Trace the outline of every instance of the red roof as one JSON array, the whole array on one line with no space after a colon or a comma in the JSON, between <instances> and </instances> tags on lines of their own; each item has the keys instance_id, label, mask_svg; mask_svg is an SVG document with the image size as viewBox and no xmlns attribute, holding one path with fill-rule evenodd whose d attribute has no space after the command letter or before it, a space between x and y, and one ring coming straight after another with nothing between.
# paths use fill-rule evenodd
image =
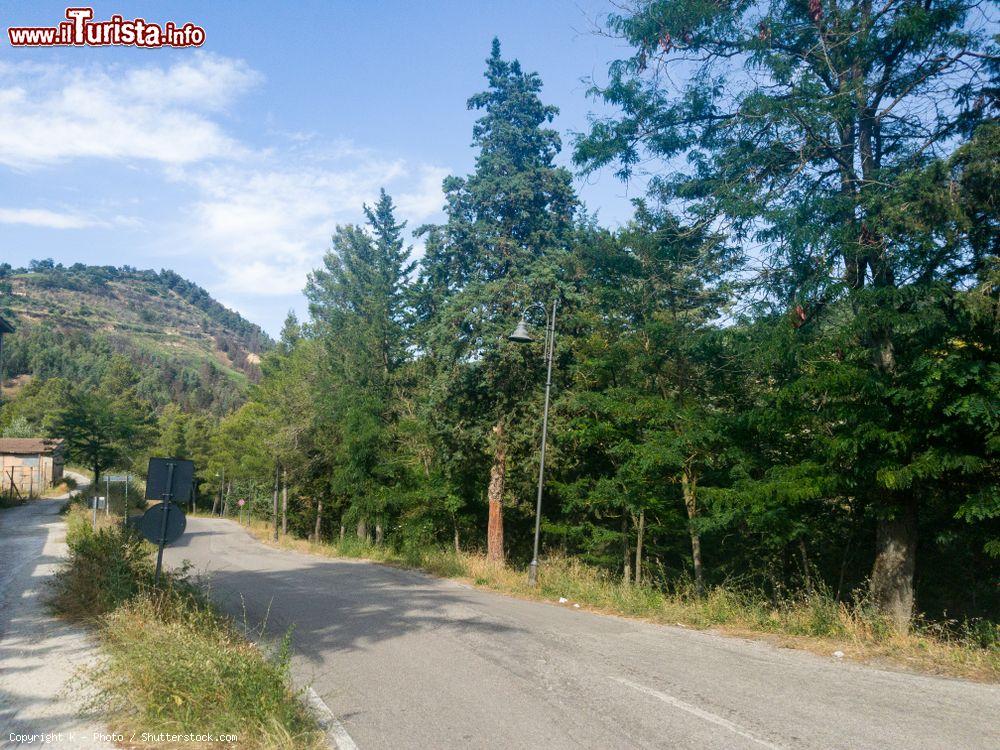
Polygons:
<instances>
[{"instance_id":1,"label":"red roof","mask_svg":"<svg viewBox=\"0 0 1000 750\"><path fill-rule=\"evenodd\" d=\"M62 448L63 440L46 438L0 438L0 454L17 455L31 455L52 453Z\"/></svg>"}]
</instances>

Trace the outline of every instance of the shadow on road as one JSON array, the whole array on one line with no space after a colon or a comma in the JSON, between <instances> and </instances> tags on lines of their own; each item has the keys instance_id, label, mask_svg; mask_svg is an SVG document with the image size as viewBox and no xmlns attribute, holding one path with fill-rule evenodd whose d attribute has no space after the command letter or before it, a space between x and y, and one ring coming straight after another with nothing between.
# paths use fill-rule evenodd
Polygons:
<instances>
[{"instance_id":1,"label":"shadow on road","mask_svg":"<svg viewBox=\"0 0 1000 750\"><path fill-rule=\"evenodd\" d=\"M265 548L253 541L259 556L251 556L240 550L231 563L218 553L207 557L195 542L185 552L194 551L194 571L213 599L253 637L281 637L292 628L296 653L314 662L321 662L323 651L364 649L373 643L419 631L452 629L490 634L522 632L519 627L481 618L472 611L458 589L451 595L439 582L409 571L351 561L315 559L305 555ZM233 563L252 563L245 569L231 569ZM213 536L212 532L196 531L191 536Z\"/></svg>"}]
</instances>

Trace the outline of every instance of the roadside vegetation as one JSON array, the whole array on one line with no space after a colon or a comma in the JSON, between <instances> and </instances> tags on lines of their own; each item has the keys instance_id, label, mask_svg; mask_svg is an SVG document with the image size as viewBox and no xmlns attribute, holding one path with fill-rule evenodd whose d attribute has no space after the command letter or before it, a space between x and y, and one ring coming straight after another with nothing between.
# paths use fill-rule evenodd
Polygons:
<instances>
[{"instance_id":1,"label":"roadside vegetation","mask_svg":"<svg viewBox=\"0 0 1000 750\"><path fill-rule=\"evenodd\" d=\"M273 647L259 646L247 639L242 628L214 608L200 590L182 575L166 574L158 587L153 582L152 546L121 528L120 522L100 516L97 532L92 529L92 517L80 506L72 506L67 517L68 560L56 579L53 604L59 615L95 627L101 641L103 658L97 667L81 673L76 678L92 708L101 711L110 729L131 737L133 732L232 735L239 741L215 743L243 748L312 750L325 747L325 738L290 683L288 637Z\"/></svg>"},{"instance_id":2,"label":"roadside vegetation","mask_svg":"<svg viewBox=\"0 0 1000 750\"><path fill-rule=\"evenodd\" d=\"M991 682L1000 682L1000 625L984 620L945 622L916 620L909 631L901 634L884 615L862 597L840 602L826 589L790 593L778 598L732 585L717 585L700 596L692 579L682 580L667 588L654 583L625 582L619 577L566 555L555 555L542 560L538 588L528 585L526 569L489 561L485 555L444 548L410 546L402 549L363 542L348 536L341 542L321 543L282 534L276 546L316 555L355 558L419 570L439 577L452 578L502 593L659 623L765 639L780 646L801 649L834 658L845 658L884 666ZM274 545L272 524L255 520L245 527L264 543Z\"/></svg>"}]
</instances>

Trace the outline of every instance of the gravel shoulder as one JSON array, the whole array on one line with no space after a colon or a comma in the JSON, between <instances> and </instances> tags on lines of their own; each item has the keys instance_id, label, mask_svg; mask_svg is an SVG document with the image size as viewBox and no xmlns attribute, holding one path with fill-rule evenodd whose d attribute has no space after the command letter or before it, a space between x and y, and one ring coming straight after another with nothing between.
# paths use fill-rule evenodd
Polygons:
<instances>
[{"instance_id":1,"label":"gravel shoulder","mask_svg":"<svg viewBox=\"0 0 1000 750\"><path fill-rule=\"evenodd\" d=\"M75 672L93 662L98 648L92 637L82 628L64 622L52 615L45 602L47 584L66 555L65 524L59 512L67 497L32 501L23 505L0 511L0 747L110 748L115 746L99 736L107 731L94 716L84 714L70 682ZM43 743L40 736L51 735L49 743ZM82 487L86 478L76 475Z\"/></svg>"}]
</instances>

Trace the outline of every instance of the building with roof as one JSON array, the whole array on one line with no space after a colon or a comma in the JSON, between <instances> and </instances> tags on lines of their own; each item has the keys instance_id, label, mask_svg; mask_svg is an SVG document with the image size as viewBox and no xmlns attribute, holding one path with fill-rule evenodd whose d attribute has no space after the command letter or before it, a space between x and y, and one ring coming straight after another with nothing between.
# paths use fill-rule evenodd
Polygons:
<instances>
[{"instance_id":1,"label":"building with roof","mask_svg":"<svg viewBox=\"0 0 1000 750\"><path fill-rule=\"evenodd\" d=\"M60 481L63 475L64 459L64 442L60 439L38 438L0 438L0 493L24 497L36 496Z\"/></svg>"}]
</instances>

